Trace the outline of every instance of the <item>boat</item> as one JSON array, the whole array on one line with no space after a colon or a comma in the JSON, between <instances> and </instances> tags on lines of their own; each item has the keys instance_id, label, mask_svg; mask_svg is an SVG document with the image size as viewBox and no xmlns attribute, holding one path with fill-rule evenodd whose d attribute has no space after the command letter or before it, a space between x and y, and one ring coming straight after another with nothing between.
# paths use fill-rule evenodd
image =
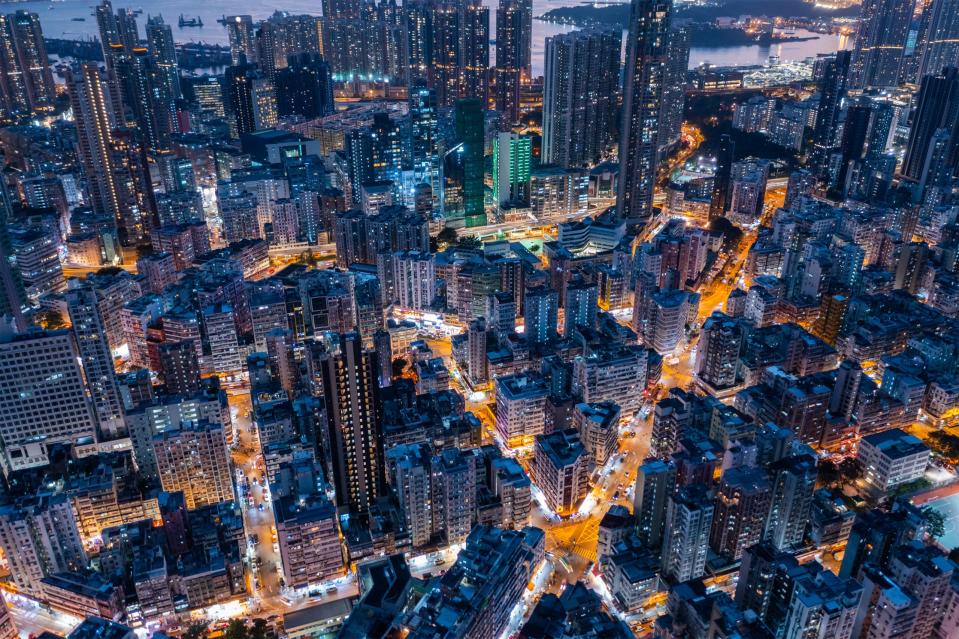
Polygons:
<instances>
[{"instance_id":1,"label":"boat","mask_svg":"<svg viewBox=\"0 0 959 639\"><path fill-rule=\"evenodd\" d=\"M185 18L183 14L180 14L178 23L180 28L189 27L203 27L202 19L198 16L194 18Z\"/></svg>"},{"instance_id":2,"label":"boat","mask_svg":"<svg viewBox=\"0 0 959 639\"><path fill-rule=\"evenodd\" d=\"M76 17L72 18L72 21L78 22L82 22L86 21L86 18L80 17Z\"/></svg>"}]
</instances>

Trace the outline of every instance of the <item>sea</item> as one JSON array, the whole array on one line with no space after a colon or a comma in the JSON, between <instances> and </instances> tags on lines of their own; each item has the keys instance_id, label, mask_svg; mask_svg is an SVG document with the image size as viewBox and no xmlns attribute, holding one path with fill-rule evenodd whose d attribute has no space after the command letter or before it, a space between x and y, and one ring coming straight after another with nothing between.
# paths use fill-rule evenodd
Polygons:
<instances>
[{"instance_id":1,"label":"sea","mask_svg":"<svg viewBox=\"0 0 959 639\"><path fill-rule=\"evenodd\" d=\"M172 27L176 42L199 42L228 44L225 28L216 21L224 15L249 14L255 19L266 18L277 10L293 13L320 13L320 0L209 0L199 3L182 0L128 0L112 0L115 8L125 7L142 11L139 21L142 29L148 15L161 15ZM691 47L689 65L693 69L705 62L718 66L743 66L764 64L771 56L787 62L834 52L846 45L838 36L797 30L795 36L815 39L765 46L754 45L716 48ZM5 11L24 9L36 12L40 17L45 36L53 38L86 39L97 34L96 22L92 15L94 4L91 0L28 0L20 2L2 2ZM546 37L574 30L578 27L535 20L533 24L532 64L534 76L542 73ZM533 0L534 16L541 15L554 7L581 5L583 0ZM178 22L181 13L186 18L201 18L203 27L179 27ZM483 0L491 9L491 21L495 21L496 0ZM495 34L495 24L491 24L491 34Z\"/></svg>"}]
</instances>

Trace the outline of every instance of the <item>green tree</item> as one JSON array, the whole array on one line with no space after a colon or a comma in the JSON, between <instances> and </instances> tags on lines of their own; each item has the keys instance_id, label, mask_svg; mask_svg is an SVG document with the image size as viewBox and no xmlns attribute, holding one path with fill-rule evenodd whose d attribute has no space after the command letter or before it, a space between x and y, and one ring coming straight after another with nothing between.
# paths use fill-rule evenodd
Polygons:
<instances>
[{"instance_id":1,"label":"green tree","mask_svg":"<svg viewBox=\"0 0 959 639\"><path fill-rule=\"evenodd\" d=\"M298 258L298 263L311 267L316 267L318 261L316 256L312 249L307 249L300 254Z\"/></svg>"},{"instance_id":2,"label":"green tree","mask_svg":"<svg viewBox=\"0 0 959 639\"><path fill-rule=\"evenodd\" d=\"M847 457L839 463L838 468L840 475L840 481L843 486L854 482L862 476L862 471L858 462L855 458Z\"/></svg>"},{"instance_id":3,"label":"green tree","mask_svg":"<svg viewBox=\"0 0 959 639\"><path fill-rule=\"evenodd\" d=\"M50 330L56 330L66 328L67 325L62 314L58 311L50 309L48 310L38 312L34 317L34 323L43 328Z\"/></svg>"},{"instance_id":4,"label":"green tree","mask_svg":"<svg viewBox=\"0 0 959 639\"><path fill-rule=\"evenodd\" d=\"M184 632L182 639L203 639L206 637L208 625L203 622L192 622Z\"/></svg>"},{"instance_id":5,"label":"green tree","mask_svg":"<svg viewBox=\"0 0 959 639\"><path fill-rule=\"evenodd\" d=\"M954 435L944 431L935 431L928 435L926 442L934 452L950 460L954 460L959 459L959 436Z\"/></svg>"},{"instance_id":6,"label":"green tree","mask_svg":"<svg viewBox=\"0 0 959 639\"><path fill-rule=\"evenodd\" d=\"M818 478L821 483L826 486L834 486L839 482L840 478L839 470L835 462L827 459L820 463L818 467Z\"/></svg>"},{"instance_id":7,"label":"green tree","mask_svg":"<svg viewBox=\"0 0 959 639\"><path fill-rule=\"evenodd\" d=\"M467 249L478 249L482 247L482 243L477 237L473 236L468 236L459 239L457 245L458 248Z\"/></svg>"},{"instance_id":8,"label":"green tree","mask_svg":"<svg viewBox=\"0 0 959 639\"><path fill-rule=\"evenodd\" d=\"M929 535L937 539L942 537L945 533L945 516L941 513L930 506L926 506L922 510L923 517L926 525L926 530Z\"/></svg>"},{"instance_id":9,"label":"green tree","mask_svg":"<svg viewBox=\"0 0 959 639\"><path fill-rule=\"evenodd\" d=\"M407 360L404 358L395 358L392 362L392 368L391 373L394 378L402 376L408 364Z\"/></svg>"},{"instance_id":10,"label":"green tree","mask_svg":"<svg viewBox=\"0 0 959 639\"><path fill-rule=\"evenodd\" d=\"M248 633L248 639L267 639L269 631L269 627L265 619L259 618L255 618L252 627Z\"/></svg>"},{"instance_id":11,"label":"green tree","mask_svg":"<svg viewBox=\"0 0 959 639\"><path fill-rule=\"evenodd\" d=\"M449 227L445 227L437 234L436 239L439 244L449 245L457 242L458 236L456 229Z\"/></svg>"},{"instance_id":12,"label":"green tree","mask_svg":"<svg viewBox=\"0 0 959 639\"><path fill-rule=\"evenodd\" d=\"M224 639L249 639L249 631L244 620L240 619L232 619L224 632Z\"/></svg>"}]
</instances>

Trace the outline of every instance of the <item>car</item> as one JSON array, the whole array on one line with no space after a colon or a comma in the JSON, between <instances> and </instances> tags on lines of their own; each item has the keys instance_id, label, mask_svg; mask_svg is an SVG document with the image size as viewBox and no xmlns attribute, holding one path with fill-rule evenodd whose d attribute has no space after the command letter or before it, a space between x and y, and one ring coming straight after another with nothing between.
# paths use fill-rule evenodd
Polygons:
<instances>
[{"instance_id":1,"label":"car","mask_svg":"<svg viewBox=\"0 0 959 639\"><path fill-rule=\"evenodd\" d=\"M265 508L264 503L260 502L262 503L258 504L257 509L260 511L264 511Z\"/></svg>"}]
</instances>

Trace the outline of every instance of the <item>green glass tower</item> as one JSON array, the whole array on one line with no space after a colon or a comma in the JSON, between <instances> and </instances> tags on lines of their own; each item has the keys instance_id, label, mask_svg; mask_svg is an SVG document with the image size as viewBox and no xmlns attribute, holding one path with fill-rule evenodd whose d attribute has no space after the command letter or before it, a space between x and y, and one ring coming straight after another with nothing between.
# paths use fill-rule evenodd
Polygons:
<instances>
[{"instance_id":1,"label":"green glass tower","mask_svg":"<svg viewBox=\"0 0 959 639\"><path fill-rule=\"evenodd\" d=\"M478 99L471 98L458 101L455 106L455 124L457 139L462 148L458 151L462 168L462 207L466 227L485 225L487 221L484 200L484 112L483 103Z\"/></svg>"},{"instance_id":2,"label":"green glass tower","mask_svg":"<svg viewBox=\"0 0 959 639\"><path fill-rule=\"evenodd\" d=\"M507 132L500 132L493 142L493 154L492 173L494 189L497 204L502 204L508 202L528 202L531 176L532 152L532 141L530 137Z\"/></svg>"}]
</instances>

